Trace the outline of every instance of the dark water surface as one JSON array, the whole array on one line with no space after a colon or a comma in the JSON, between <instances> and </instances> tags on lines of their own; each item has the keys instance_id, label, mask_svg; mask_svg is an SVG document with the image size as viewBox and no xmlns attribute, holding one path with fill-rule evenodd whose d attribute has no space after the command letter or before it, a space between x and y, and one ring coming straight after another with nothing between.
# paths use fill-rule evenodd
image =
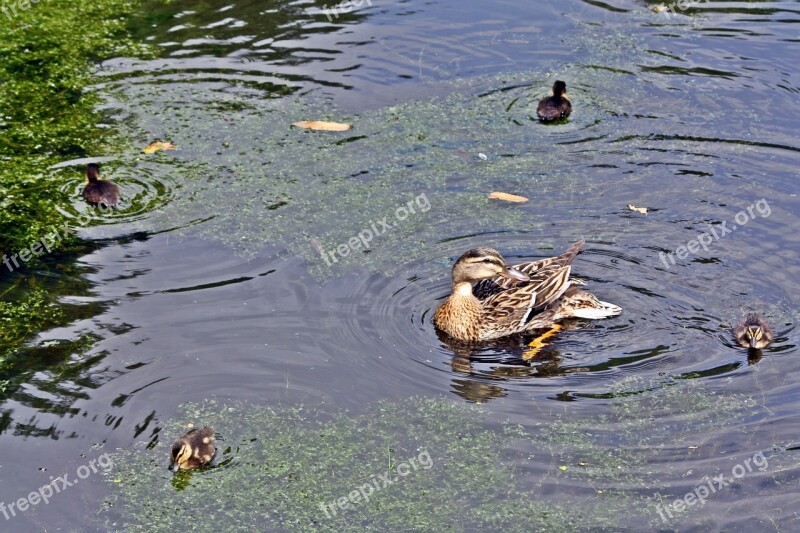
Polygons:
<instances>
[{"instance_id":1,"label":"dark water surface","mask_svg":"<svg viewBox=\"0 0 800 533\"><path fill-rule=\"evenodd\" d=\"M402 2L375 0L329 21L321 4L230 1L149 5L136 32L161 52L155 60L119 58L101 65L97 83L108 122L131 133L131 150L105 158L104 173L122 186L127 205L78 229L92 249L67 268L52 269L53 285L76 318L71 326L41 333L30 346L31 369L8 390L0 407L0 501L9 503L104 452L156 440L181 403L213 397L269 405L309 404L358 412L376 400L424 396L488 404L493 421L518 423L532 431L568 420L586 442L565 441L566 470L540 454L518 468L545 502L594 503L620 487L635 495L630 512L615 516L609 528L794 532L799 524L800 360L797 355L800 144L797 140L800 76L797 68L800 4L793 2L700 2L677 15L656 14L642 2ZM600 298L622 306L623 315L606 321L572 324L530 362L519 344L464 351L438 340L431 313L448 292L451 261L472 246L493 246L513 262L556 254L581 237L588 241L573 270ZM103 530L100 512L107 486L99 475L0 525L2 531ZM671 501L762 451L768 463L710 497L706 503L665 522L641 502ZM747 309L764 312L776 330L776 341L758 357L732 344L728 329ZM567 124L546 127L535 121L535 105L557 78L566 80L575 111ZM596 479L578 474L590 453L625 456L625 449L640 458L620 465L626 477ZM364 249L326 263L319 251L330 252L384 218L391 224ZM63 212L75 220L89 210L78 200L83 160L53 168L77 198ZM734 230L673 265L661 258L723 223ZM314 133L289 127L304 118L354 123L346 133ZM147 156L138 150L156 138L169 138L179 149ZM485 199L494 190L528 196L525 204L507 204ZM627 413L616 400L634 395L648 399ZM627 204L650 208L646 216L626 209ZM664 389L685 387L660 404Z\"/></svg>"}]
</instances>

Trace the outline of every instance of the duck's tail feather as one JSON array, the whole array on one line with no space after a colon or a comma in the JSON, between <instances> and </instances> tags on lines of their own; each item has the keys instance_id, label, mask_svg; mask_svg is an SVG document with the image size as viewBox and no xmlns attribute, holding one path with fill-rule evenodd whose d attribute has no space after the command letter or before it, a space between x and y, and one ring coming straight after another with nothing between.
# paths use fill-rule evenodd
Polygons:
<instances>
[{"instance_id":1,"label":"duck's tail feather","mask_svg":"<svg viewBox=\"0 0 800 533\"><path fill-rule=\"evenodd\" d=\"M620 315L623 309L616 305L598 300L593 294L584 291L576 290L568 294L559 302L558 319L567 318L579 318L595 320Z\"/></svg>"},{"instance_id":2,"label":"duck's tail feather","mask_svg":"<svg viewBox=\"0 0 800 533\"><path fill-rule=\"evenodd\" d=\"M576 309L572 315L573 317L593 320L606 318L619 315L622 311L622 308L613 304L597 300L597 307Z\"/></svg>"}]
</instances>

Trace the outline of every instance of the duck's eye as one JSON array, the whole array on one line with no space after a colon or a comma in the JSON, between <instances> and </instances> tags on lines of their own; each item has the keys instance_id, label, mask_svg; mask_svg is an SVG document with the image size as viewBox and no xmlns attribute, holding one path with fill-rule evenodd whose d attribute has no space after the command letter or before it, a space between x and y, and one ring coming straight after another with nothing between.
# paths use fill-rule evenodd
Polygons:
<instances>
[{"instance_id":1,"label":"duck's eye","mask_svg":"<svg viewBox=\"0 0 800 533\"><path fill-rule=\"evenodd\" d=\"M187 445L183 445L178 454L176 460L181 463L185 462L191 457L192 453L192 449Z\"/></svg>"}]
</instances>

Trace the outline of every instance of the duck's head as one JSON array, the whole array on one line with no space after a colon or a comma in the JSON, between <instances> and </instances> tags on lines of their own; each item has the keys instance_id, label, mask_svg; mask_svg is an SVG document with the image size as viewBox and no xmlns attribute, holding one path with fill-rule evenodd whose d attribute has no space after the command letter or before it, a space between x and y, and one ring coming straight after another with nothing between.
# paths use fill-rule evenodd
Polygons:
<instances>
[{"instance_id":1,"label":"duck's head","mask_svg":"<svg viewBox=\"0 0 800 533\"><path fill-rule=\"evenodd\" d=\"M453 284L458 285L464 283L472 284L481 280L499 276L518 281L527 281L531 278L519 270L507 267L504 259L496 250L489 248L475 248L464 253L455 263L453 269Z\"/></svg>"},{"instance_id":2,"label":"duck's head","mask_svg":"<svg viewBox=\"0 0 800 533\"><path fill-rule=\"evenodd\" d=\"M89 182L96 182L99 178L99 172L100 168L98 164L94 163L88 163L86 170L86 175Z\"/></svg>"},{"instance_id":3,"label":"duck's head","mask_svg":"<svg viewBox=\"0 0 800 533\"><path fill-rule=\"evenodd\" d=\"M194 449L187 439L183 438L176 441L173 445L171 451L171 462L169 468L172 471L176 473L181 469L187 470L191 468L190 461L194 453Z\"/></svg>"},{"instance_id":4,"label":"duck's head","mask_svg":"<svg viewBox=\"0 0 800 533\"><path fill-rule=\"evenodd\" d=\"M745 336L748 341L751 348L756 348L763 338L763 331L761 327L757 326L748 326L745 333Z\"/></svg>"},{"instance_id":5,"label":"duck's head","mask_svg":"<svg viewBox=\"0 0 800 533\"><path fill-rule=\"evenodd\" d=\"M770 327L760 315L753 313L749 313L741 324L736 329L736 338L741 346L756 349L760 349L765 347L772 342L772 332Z\"/></svg>"},{"instance_id":6,"label":"duck's head","mask_svg":"<svg viewBox=\"0 0 800 533\"><path fill-rule=\"evenodd\" d=\"M554 96L558 97L566 95L566 82L559 80L554 83L552 90Z\"/></svg>"}]
</instances>

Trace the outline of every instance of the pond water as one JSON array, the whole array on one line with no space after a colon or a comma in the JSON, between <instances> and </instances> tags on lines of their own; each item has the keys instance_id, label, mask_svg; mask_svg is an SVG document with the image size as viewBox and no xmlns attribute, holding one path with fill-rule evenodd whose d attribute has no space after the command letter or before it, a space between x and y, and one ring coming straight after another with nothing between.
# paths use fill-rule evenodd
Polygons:
<instances>
[{"instance_id":1,"label":"pond water","mask_svg":"<svg viewBox=\"0 0 800 533\"><path fill-rule=\"evenodd\" d=\"M31 365L4 394L0 408L0 502L12 502L104 452L137 449L166 463L166 446L189 420L179 406L187 402L245 402L258 406L313 406L327 412L366 413L376 402L417 396L485 405L487 429L519 425L531 435L565 440L544 454L534 440L516 440L515 474L536 499L553 506L602 507L609 493L618 495L612 515L564 526L576 530L794 531L800 511L800 359L797 354L800 143L796 140L800 86L797 64L800 8L796 2L697 2L673 14L653 12L654 3L630 1L463 2L368 0L338 16L320 2L176 1L144 7L135 35L158 50L156 59L116 58L100 65L95 89L104 97L103 119L130 136L130 149L101 159L104 175L120 184L126 203L112 215L95 212L79 201L84 160L66 161L52 170L76 199L61 209L87 243L74 260L50 258L40 272L75 319L69 326L40 333L25 351ZM552 256L582 237L588 242L573 268L597 296L624 308L621 316L602 321L571 323L530 360L521 341L466 350L441 341L432 325L432 311L448 294L452 261L472 246L492 246L512 262ZM0 529L89 531L115 528L131 517L103 503L113 489L98 475L9 520L0 519ZM764 312L776 331L776 341L761 354L749 354L730 339L730 327L748 310ZM535 105L556 79L566 80L574 111L566 124L544 126L535 121ZM737 479L699 504L661 519L655 504L673 502L722 473ZM332 120L355 125L347 133L313 132L291 127L298 120ZM712 235L707 246L671 262L667 256L702 234ZM371 227L370 247L331 254ZM761 452L767 467L732 476L733 469ZM156 139L169 139L178 149L146 155L140 149ZM524 195L527 203L511 204L485 198L492 190ZM646 215L628 209L628 204L649 208Z\"/></svg>"}]
</instances>

